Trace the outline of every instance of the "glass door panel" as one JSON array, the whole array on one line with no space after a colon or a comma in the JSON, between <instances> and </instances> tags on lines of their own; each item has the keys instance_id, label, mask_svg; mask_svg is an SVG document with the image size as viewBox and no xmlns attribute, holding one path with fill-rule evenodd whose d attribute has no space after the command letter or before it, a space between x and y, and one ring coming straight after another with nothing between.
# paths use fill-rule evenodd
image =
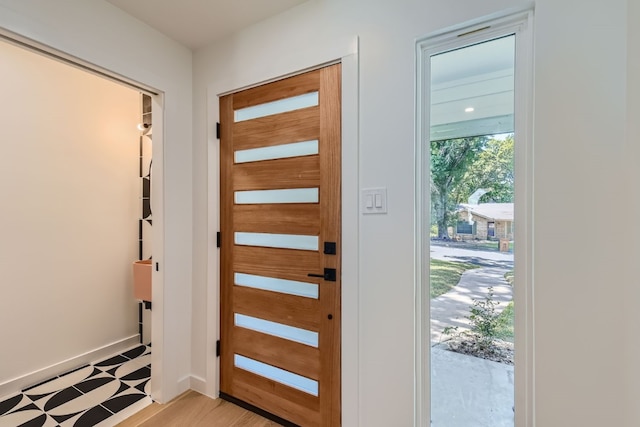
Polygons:
<instances>
[{"instance_id":1,"label":"glass door panel","mask_svg":"<svg viewBox=\"0 0 640 427\"><path fill-rule=\"evenodd\" d=\"M498 236L496 225L514 221L514 110L515 36L511 35L439 53L430 57L430 139L429 143L430 164L431 224L430 248L431 410L432 427L483 427L514 426L513 353L513 323L512 282L514 265L509 243L513 238L512 234Z\"/></svg>"}]
</instances>

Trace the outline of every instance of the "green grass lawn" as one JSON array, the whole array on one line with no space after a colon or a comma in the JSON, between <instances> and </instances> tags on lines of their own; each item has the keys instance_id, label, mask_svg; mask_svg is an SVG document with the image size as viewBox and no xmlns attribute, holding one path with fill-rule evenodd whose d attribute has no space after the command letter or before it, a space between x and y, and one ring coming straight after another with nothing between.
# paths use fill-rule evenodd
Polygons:
<instances>
[{"instance_id":1,"label":"green grass lawn","mask_svg":"<svg viewBox=\"0 0 640 427\"><path fill-rule=\"evenodd\" d=\"M445 261L434 259L430 259L430 297L434 298L447 292L458 283L463 272L470 269L477 268L478 266L466 263Z\"/></svg>"},{"instance_id":2,"label":"green grass lawn","mask_svg":"<svg viewBox=\"0 0 640 427\"><path fill-rule=\"evenodd\" d=\"M465 263L444 261L435 259L430 259L430 282L431 286L430 293L430 297L434 298L447 292L457 285L463 272L470 269L479 268L476 265ZM497 338L507 341L513 342L514 338L514 305L512 300L499 315L503 323L497 334ZM513 269L505 274L505 279L513 286Z\"/></svg>"},{"instance_id":3,"label":"green grass lawn","mask_svg":"<svg viewBox=\"0 0 640 427\"><path fill-rule=\"evenodd\" d=\"M497 333L497 337L505 341L514 342L514 305L512 300L500 314L500 318L503 322Z\"/></svg>"},{"instance_id":4,"label":"green grass lawn","mask_svg":"<svg viewBox=\"0 0 640 427\"><path fill-rule=\"evenodd\" d=\"M470 240L472 241L464 242L468 245L473 248L481 250L499 251L499 241L476 241ZM509 251L513 253L513 242L509 242Z\"/></svg>"},{"instance_id":5,"label":"green grass lawn","mask_svg":"<svg viewBox=\"0 0 640 427\"><path fill-rule=\"evenodd\" d=\"M505 280L512 286L513 286L514 278L514 270L511 270L504 274L504 276Z\"/></svg>"},{"instance_id":6,"label":"green grass lawn","mask_svg":"<svg viewBox=\"0 0 640 427\"><path fill-rule=\"evenodd\" d=\"M514 305L512 300L500 314L500 320L502 321L502 325L498 332L498 338L506 341L513 342L514 340ZM506 281L512 286L514 281L514 270L509 270L504 276Z\"/></svg>"}]
</instances>

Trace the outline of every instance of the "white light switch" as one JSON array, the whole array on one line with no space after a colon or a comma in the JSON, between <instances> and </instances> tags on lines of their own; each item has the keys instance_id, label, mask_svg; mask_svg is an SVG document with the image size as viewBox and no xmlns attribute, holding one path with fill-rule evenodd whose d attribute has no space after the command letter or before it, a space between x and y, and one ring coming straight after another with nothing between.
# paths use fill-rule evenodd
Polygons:
<instances>
[{"instance_id":1,"label":"white light switch","mask_svg":"<svg viewBox=\"0 0 640 427\"><path fill-rule=\"evenodd\" d=\"M370 188L361 190L361 212L364 214L387 214L387 189L383 187L381 188Z\"/></svg>"},{"instance_id":2,"label":"white light switch","mask_svg":"<svg viewBox=\"0 0 640 427\"><path fill-rule=\"evenodd\" d=\"M373 197L371 194L367 194L365 197L365 207L368 209L372 209L374 206L373 201Z\"/></svg>"}]
</instances>

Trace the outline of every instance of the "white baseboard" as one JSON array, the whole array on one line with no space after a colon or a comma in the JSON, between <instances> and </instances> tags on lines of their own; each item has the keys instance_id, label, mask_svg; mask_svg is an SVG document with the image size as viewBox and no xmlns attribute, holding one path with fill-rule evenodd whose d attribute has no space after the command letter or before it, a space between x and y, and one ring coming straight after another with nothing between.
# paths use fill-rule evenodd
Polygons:
<instances>
[{"instance_id":1,"label":"white baseboard","mask_svg":"<svg viewBox=\"0 0 640 427\"><path fill-rule=\"evenodd\" d=\"M12 379L0 384L0 401L3 397L15 394L26 388L64 373L79 367L108 357L117 354L138 344L139 344L139 334L134 335L96 349L49 366L16 378Z\"/></svg>"},{"instance_id":2,"label":"white baseboard","mask_svg":"<svg viewBox=\"0 0 640 427\"><path fill-rule=\"evenodd\" d=\"M190 379L190 388L195 391L196 391L201 394L206 395L207 395L206 390L206 381L203 379L199 377L195 376L191 376Z\"/></svg>"},{"instance_id":3,"label":"white baseboard","mask_svg":"<svg viewBox=\"0 0 640 427\"><path fill-rule=\"evenodd\" d=\"M177 386L178 391L178 395L179 395L191 389L191 378L190 376L186 376L179 380Z\"/></svg>"}]
</instances>

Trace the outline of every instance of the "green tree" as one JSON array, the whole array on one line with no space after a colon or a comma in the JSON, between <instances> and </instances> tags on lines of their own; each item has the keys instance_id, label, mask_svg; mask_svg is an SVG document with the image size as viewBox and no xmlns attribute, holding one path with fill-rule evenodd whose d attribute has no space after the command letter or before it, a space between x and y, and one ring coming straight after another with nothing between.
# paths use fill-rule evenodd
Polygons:
<instances>
[{"instance_id":1,"label":"green tree","mask_svg":"<svg viewBox=\"0 0 640 427\"><path fill-rule=\"evenodd\" d=\"M514 143L513 134L503 139L490 139L469 165L465 174L457 188L453 189L452 198L458 203L465 203L470 195L479 188L490 189L487 193L480 198L480 202L508 203L513 202L514 192Z\"/></svg>"},{"instance_id":2,"label":"green tree","mask_svg":"<svg viewBox=\"0 0 640 427\"><path fill-rule=\"evenodd\" d=\"M462 183L472 162L488 141L487 137L471 137L437 141L432 141L430 145L431 179L430 185L432 205L432 215L438 227L438 238L448 237L447 228L453 217L458 200L455 200L455 192Z\"/></svg>"},{"instance_id":3,"label":"green tree","mask_svg":"<svg viewBox=\"0 0 640 427\"><path fill-rule=\"evenodd\" d=\"M505 203L513 201L514 181L514 143L513 134L505 138L498 139L485 136L481 137L463 138L431 142L431 183L432 217L438 229L438 238L448 237L447 227L455 224L455 211L457 204L466 203L470 195L478 189L483 188L490 190L480 198L480 202L498 202Z\"/></svg>"}]
</instances>

